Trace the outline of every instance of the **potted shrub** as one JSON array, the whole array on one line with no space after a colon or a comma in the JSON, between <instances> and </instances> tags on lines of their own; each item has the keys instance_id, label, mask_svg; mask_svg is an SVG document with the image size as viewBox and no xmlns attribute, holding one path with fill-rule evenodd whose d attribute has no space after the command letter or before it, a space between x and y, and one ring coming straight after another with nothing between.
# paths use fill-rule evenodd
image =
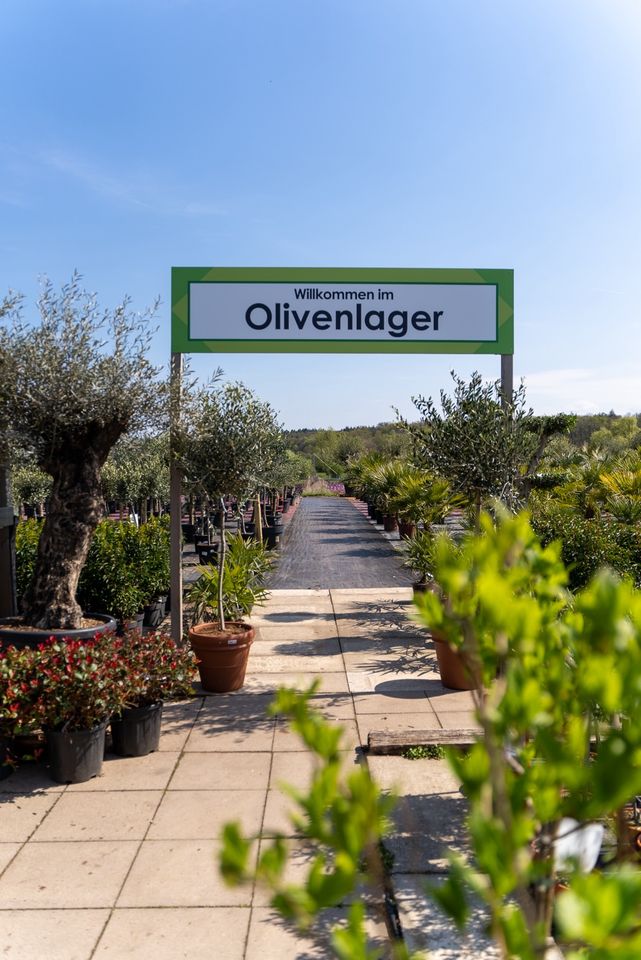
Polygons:
<instances>
[{"instance_id":1,"label":"potted shrub","mask_svg":"<svg viewBox=\"0 0 641 960\"><path fill-rule=\"evenodd\" d=\"M123 756L143 756L158 749L160 736L163 702L169 699L183 698L193 693L192 683L195 666L192 652L177 646L170 636L161 632L142 635L132 631L123 637L123 656L120 662L119 679L124 703L118 713L111 718L112 745L114 753Z\"/></svg>"},{"instance_id":2,"label":"potted shrub","mask_svg":"<svg viewBox=\"0 0 641 960\"><path fill-rule=\"evenodd\" d=\"M225 610L224 595L226 552L225 520L226 512L225 498L231 496L241 501L257 494L269 475L274 461L283 453L281 431L272 408L241 384L229 384L215 391L202 391L190 408L192 414L187 422L183 420L176 432L176 456L189 482L196 483L219 509L218 590L215 621L195 625L190 631L190 642L198 660L204 689L212 690L210 670L221 660L240 662L231 690L241 686L244 679L242 660L246 662L254 635L252 627L241 619L229 619Z\"/></svg>"},{"instance_id":3,"label":"potted shrub","mask_svg":"<svg viewBox=\"0 0 641 960\"><path fill-rule=\"evenodd\" d=\"M108 634L89 641L51 638L37 648L31 648L24 652L29 659L30 677L29 684L33 692L33 716L44 731L48 762L52 778L61 783L86 781L100 773L104 754L106 728L111 716L123 707L124 690L120 682L120 667L125 650L120 639Z\"/></svg>"},{"instance_id":4,"label":"potted shrub","mask_svg":"<svg viewBox=\"0 0 641 960\"><path fill-rule=\"evenodd\" d=\"M456 543L446 533L436 537L428 531L422 531L414 538L408 541L405 565L416 571L421 579L414 585L414 597L419 609L423 612L429 610L432 618L430 631L436 654L442 685L449 689L462 690L470 690L475 688L475 683L470 673L460 644L454 644L451 637L446 637L438 627L443 617L438 614L447 603L447 598L434 578L434 572L438 561L438 557L446 548L450 550L453 556L458 555L459 549Z\"/></svg>"},{"instance_id":5,"label":"potted shrub","mask_svg":"<svg viewBox=\"0 0 641 960\"><path fill-rule=\"evenodd\" d=\"M33 691L30 683L32 670L29 649L11 646L0 652L0 780L11 774L14 765L13 750L15 738L32 732L39 726L35 716L35 711Z\"/></svg>"},{"instance_id":6,"label":"potted shrub","mask_svg":"<svg viewBox=\"0 0 641 960\"><path fill-rule=\"evenodd\" d=\"M158 418L163 409L165 392L146 356L154 332L148 322L154 310L142 316L129 312L127 300L113 310L101 310L94 296L81 291L78 275L57 294L47 281L39 299L40 322L34 326L22 319L20 301L0 310L0 461L12 449L26 447L31 451L35 465L53 479L46 516L39 541L33 577L23 599L23 624L41 631L40 636L47 636L55 629L70 637L76 629L87 628L91 634L104 626L99 616L87 623L75 593L93 534L102 513L101 470L114 444L122 435Z\"/></svg>"}]
</instances>

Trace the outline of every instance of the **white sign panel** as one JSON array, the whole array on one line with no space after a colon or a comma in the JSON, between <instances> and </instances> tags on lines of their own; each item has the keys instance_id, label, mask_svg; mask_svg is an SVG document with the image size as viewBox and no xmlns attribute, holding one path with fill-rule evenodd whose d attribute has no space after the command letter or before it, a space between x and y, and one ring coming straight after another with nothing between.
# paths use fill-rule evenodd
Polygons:
<instances>
[{"instance_id":1,"label":"white sign panel","mask_svg":"<svg viewBox=\"0 0 641 960\"><path fill-rule=\"evenodd\" d=\"M381 284L361 283L326 283L313 281L308 283L262 282L189 282L188 336L190 340L286 340L429 341L464 341L493 342L497 340L497 289L494 284L402 283Z\"/></svg>"}]
</instances>

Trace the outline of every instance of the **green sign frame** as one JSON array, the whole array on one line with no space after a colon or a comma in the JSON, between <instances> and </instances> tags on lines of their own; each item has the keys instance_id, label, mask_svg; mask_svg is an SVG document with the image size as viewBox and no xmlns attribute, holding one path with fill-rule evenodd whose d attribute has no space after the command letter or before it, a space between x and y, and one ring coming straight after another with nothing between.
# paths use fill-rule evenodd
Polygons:
<instances>
[{"instance_id":1,"label":"green sign frame","mask_svg":"<svg viewBox=\"0 0 641 960\"><path fill-rule=\"evenodd\" d=\"M171 345L172 353L303 353L470 354L492 354L511 355L514 351L514 282L512 269L352 268L242 268L173 267L172 272L172 312ZM191 284L246 284L249 290L251 284L349 284L440 285L445 286L484 285L496 287L496 337L492 340L442 340L318 338L311 339L279 338L251 338L250 330L246 338L202 339L190 337L190 288Z\"/></svg>"}]
</instances>

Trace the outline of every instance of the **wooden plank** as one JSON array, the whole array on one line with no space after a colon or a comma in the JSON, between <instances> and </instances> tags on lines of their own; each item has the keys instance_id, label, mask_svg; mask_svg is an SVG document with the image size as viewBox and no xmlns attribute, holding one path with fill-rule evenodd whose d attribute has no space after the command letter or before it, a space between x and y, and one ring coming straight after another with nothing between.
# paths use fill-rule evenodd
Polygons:
<instances>
[{"instance_id":1,"label":"wooden plank","mask_svg":"<svg viewBox=\"0 0 641 960\"><path fill-rule=\"evenodd\" d=\"M397 753L408 747L433 745L444 746L468 746L474 743L479 739L481 732L478 728L468 728L464 729L440 729L396 731L380 730L370 731L368 735L368 751L373 754L392 754Z\"/></svg>"}]
</instances>

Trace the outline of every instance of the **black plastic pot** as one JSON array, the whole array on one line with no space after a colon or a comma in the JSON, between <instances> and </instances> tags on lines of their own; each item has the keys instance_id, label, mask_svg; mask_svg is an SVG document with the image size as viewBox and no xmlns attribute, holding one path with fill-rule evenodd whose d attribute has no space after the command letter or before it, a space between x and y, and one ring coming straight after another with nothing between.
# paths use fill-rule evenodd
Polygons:
<instances>
[{"instance_id":1,"label":"black plastic pot","mask_svg":"<svg viewBox=\"0 0 641 960\"><path fill-rule=\"evenodd\" d=\"M140 612L131 617L118 621L118 628L117 632L120 637L126 633L135 633L142 634L144 618L144 612Z\"/></svg>"},{"instance_id":2,"label":"black plastic pot","mask_svg":"<svg viewBox=\"0 0 641 960\"><path fill-rule=\"evenodd\" d=\"M63 639L88 640L97 635L115 632L117 625L116 619L108 615L87 612L84 617L100 621L100 625L86 628L61 630L28 628L15 629L21 622L20 618L7 618L0 620L0 650L5 646L12 645L19 649L26 647L36 647L53 636Z\"/></svg>"},{"instance_id":3,"label":"black plastic pot","mask_svg":"<svg viewBox=\"0 0 641 960\"><path fill-rule=\"evenodd\" d=\"M45 731L45 738L50 775L57 783L77 783L84 782L100 774L104 756L107 721L106 721L89 730L71 731Z\"/></svg>"},{"instance_id":4,"label":"black plastic pot","mask_svg":"<svg viewBox=\"0 0 641 960\"><path fill-rule=\"evenodd\" d=\"M10 748L11 742L10 738L0 733L0 781L6 779L13 771L13 765L8 762L7 763L10 752Z\"/></svg>"},{"instance_id":5,"label":"black plastic pot","mask_svg":"<svg viewBox=\"0 0 641 960\"><path fill-rule=\"evenodd\" d=\"M130 756L135 757L144 756L157 750L159 746L163 703L160 701L153 704L140 707L124 709L119 717L111 719L112 745L113 752L120 756Z\"/></svg>"},{"instance_id":6,"label":"black plastic pot","mask_svg":"<svg viewBox=\"0 0 641 960\"><path fill-rule=\"evenodd\" d=\"M143 626L152 629L157 629L163 621L165 614L165 599L152 601L144 607Z\"/></svg>"}]
</instances>

